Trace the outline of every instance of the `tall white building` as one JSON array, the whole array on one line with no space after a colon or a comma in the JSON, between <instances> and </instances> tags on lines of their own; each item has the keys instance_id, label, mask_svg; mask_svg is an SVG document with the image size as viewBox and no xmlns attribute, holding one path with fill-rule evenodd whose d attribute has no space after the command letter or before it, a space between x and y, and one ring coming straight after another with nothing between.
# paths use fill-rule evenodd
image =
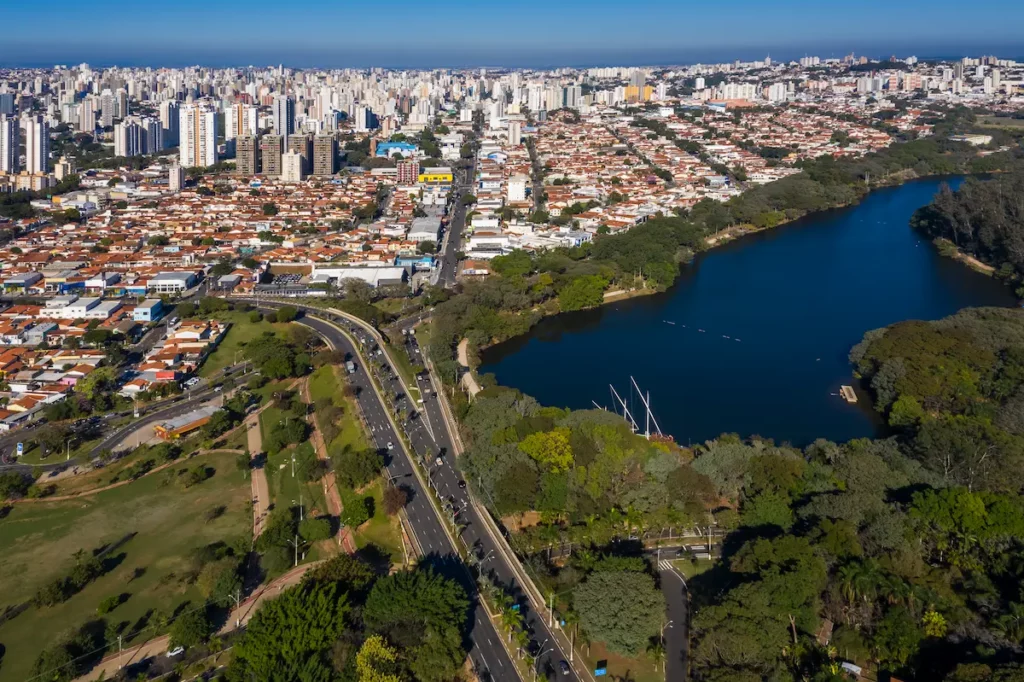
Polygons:
<instances>
[{"instance_id":1,"label":"tall white building","mask_svg":"<svg viewBox=\"0 0 1024 682\"><path fill-rule=\"evenodd\" d=\"M282 155L282 173L281 178L283 182L301 182L304 178L303 159L301 154L297 152L288 152Z\"/></svg>"},{"instance_id":2,"label":"tall white building","mask_svg":"<svg viewBox=\"0 0 1024 682\"><path fill-rule=\"evenodd\" d=\"M287 149L288 136L295 132L295 124L294 120L295 114L294 101L289 96L283 95L279 95L274 99L272 107L274 122L274 126L276 134L282 137L283 144Z\"/></svg>"},{"instance_id":3,"label":"tall white building","mask_svg":"<svg viewBox=\"0 0 1024 682\"><path fill-rule=\"evenodd\" d=\"M50 145L50 135L49 124L44 117L37 115L26 115L22 117L21 123L25 139L26 161L25 170L31 174L48 172Z\"/></svg>"},{"instance_id":4,"label":"tall white building","mask_svg":"<svg viewBox=\"0 0 1024 682\"><path fill-rule=\"evenodd\" d=\"M169 174L168 183L169 189L173 192L178 192L185 186L185 171L183 167L179 165L174 165L169 168Z\"/></svg>"},{"instance_id":5,"label":"tall white building","mask_svg":"<svg viewBox=\"0 0 1024 682\"><path fill-rule=\"evenodd\" d=\"M259 135L257 108L240 102L224 108L225 122L225 140L231 140L243 135Z\"/></svg>"},{"instance_id":6,"label":"tall white building","mask_svg":"<svg viewBox=\"0 0 1024 682\"><path fill-rule=\"evenodd\" d=\"M108 89L104 89L100 96L100 115L101 125L105 127L112 126L115 115L115 100L113 92Z\"/></svg>"},{"instance_id":7,"label":"tall white building","mask_svg":"<svg viewBox=\"0 0 1024 682\"><path fill-rule=\"evenodd\" d=\"M212 166L217 163L216 128L216 112L202 109L198 105L190 104L180 109L179 130L180 144L179 159L180 165L187 168Z\"/></svg>"},{"instance_id":8,"label":"tall white building","mask_svg":"<svg viewBox=\"0 0 1024 682\"><path fill-rule=\"evenodd\" d=\"M86 133L93 134L95 130L97 122L96 108L97 100L92 96L88 96L79 103L78 122L78 130Z\"/></svg>"},{"instance_id":9,"label":"tall white building","mask_svg":"<svg viewBox=\"0 0 1024 682\"><path fill-rule=\"evenodd\" d=\"M521 123L519 120L511 119L508 122L508 141L509 145L514 147L521 145Z\"/></svg>"},{"instance_id":10,"label":"tall white building","mask_svg":"<svg viewBox=\"0 0 1024 682\"><path fill-rule=\"evenodd\" d=\"M18 169L20 152L19 151L20 136L17 118L0 113L0 172L16 173Z\"/></svg>"},{"instance_id":11,"label":"tall white building","mask_svg":"<svg viewBox=\"0 0 1024 682\"><path fill-rule=\"evenodd\" d=\"M145 153L143 129L137 118L129 117L116 125L114 131L114 157L131 157L141 155Z\"/></svg>"}]
</instances>

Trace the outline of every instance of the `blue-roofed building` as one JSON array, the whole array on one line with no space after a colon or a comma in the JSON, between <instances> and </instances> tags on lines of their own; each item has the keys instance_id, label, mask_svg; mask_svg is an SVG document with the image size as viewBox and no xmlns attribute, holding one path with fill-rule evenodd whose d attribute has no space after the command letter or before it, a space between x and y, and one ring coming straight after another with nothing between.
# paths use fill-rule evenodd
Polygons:
<instances>
[{"instance_id":1,"label":"blue-roofed building","mask_svg":"<svg viewBox=\"0 0 1024 682\"><path fill-rule=\"evenodd\" d=\"M427 270L432 270L435 265L435 260L434 256L427 254L412 256L399 256L396 261L396 265L403 267L411 268L412 272Z\"/></svg>"},{"instance_id":2,"label":"blue-roofed building","mask_svg":"<svg viewBox=\"0 0 1024 682\"><path fill-rule=\"evenodd\" d=\"M420 150L416 145L406 142L386 142L377 144L375 156L385 158L392 158L396 153L400 154L403 158L408 158L416 153Z\"/></svg>"}]
</instances>

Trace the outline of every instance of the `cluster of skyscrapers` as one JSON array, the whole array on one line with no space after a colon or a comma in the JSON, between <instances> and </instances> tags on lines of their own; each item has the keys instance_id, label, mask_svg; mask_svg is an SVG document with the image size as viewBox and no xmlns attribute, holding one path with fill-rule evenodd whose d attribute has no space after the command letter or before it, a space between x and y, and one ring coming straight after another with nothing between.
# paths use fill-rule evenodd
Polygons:
<instances>
[{"instance_id":1,"label":"cluster of skyscrapers","mask_svg":"<svg viewBox=\"0 0 1024 682\"><path fill-rule=\"evenodd\" d=\"M20 117L9 114L0 113L0 172L15 174L23 170L31 175L48 173L49 168L50 140L50 124L43 115L25 114ZM20 148L23 141L25 150L25 162L22 168L20 161Z\"/></svg>"}]
</instances>

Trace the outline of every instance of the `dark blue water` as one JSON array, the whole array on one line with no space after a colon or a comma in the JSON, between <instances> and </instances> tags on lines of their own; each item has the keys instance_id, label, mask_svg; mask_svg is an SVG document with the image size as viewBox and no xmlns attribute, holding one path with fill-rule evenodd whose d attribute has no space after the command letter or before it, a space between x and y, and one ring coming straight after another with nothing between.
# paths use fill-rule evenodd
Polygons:
<instances>
[{"instance_id":1,"label":"dark blue water","mask_svg":"<svg viewBox=\"0 0 1024 682\"><path fill-rule=\"evenodd\" d=\"M1008 288L941 255L907 225L913 211L929 202L942 181L929 179L871 193L859 206L813 216L775 230L749 236L699 256L666 294L629 300L597 310L562 315L542 321L530 333L486 350L480 372L494 372L500 384L516 387L547 405L577 408L612 405L610 383L629 401L630 374L650 396L653 412L663 432L672 434L679 443L700 442L725 432L765 436L803 446L819 437L840 441L879 434L879 424L862 394L860 405L848 405L837 394L842 384L854 384L847 354L866 331L905 319L939 319L967 306L1016 304ZM631 409L643 416L642 406L634 390Z\"/></svg>"}]
</instances>

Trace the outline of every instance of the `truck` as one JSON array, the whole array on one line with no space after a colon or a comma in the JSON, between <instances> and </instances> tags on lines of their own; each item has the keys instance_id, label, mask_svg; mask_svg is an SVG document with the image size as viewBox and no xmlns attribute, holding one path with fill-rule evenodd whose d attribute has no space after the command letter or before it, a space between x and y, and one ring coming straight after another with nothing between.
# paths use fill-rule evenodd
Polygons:
<instances>
[{"instance_id":1,"label":"truck","mask_svg":"<svg viewBox=\"0 0 1024 682\"><path fill-rule=\"evenodd\" d=\"M345 363L346 370L350 374L354 373L356 370L356 365L350 360Z\"/></svg>"}]
</instances>

